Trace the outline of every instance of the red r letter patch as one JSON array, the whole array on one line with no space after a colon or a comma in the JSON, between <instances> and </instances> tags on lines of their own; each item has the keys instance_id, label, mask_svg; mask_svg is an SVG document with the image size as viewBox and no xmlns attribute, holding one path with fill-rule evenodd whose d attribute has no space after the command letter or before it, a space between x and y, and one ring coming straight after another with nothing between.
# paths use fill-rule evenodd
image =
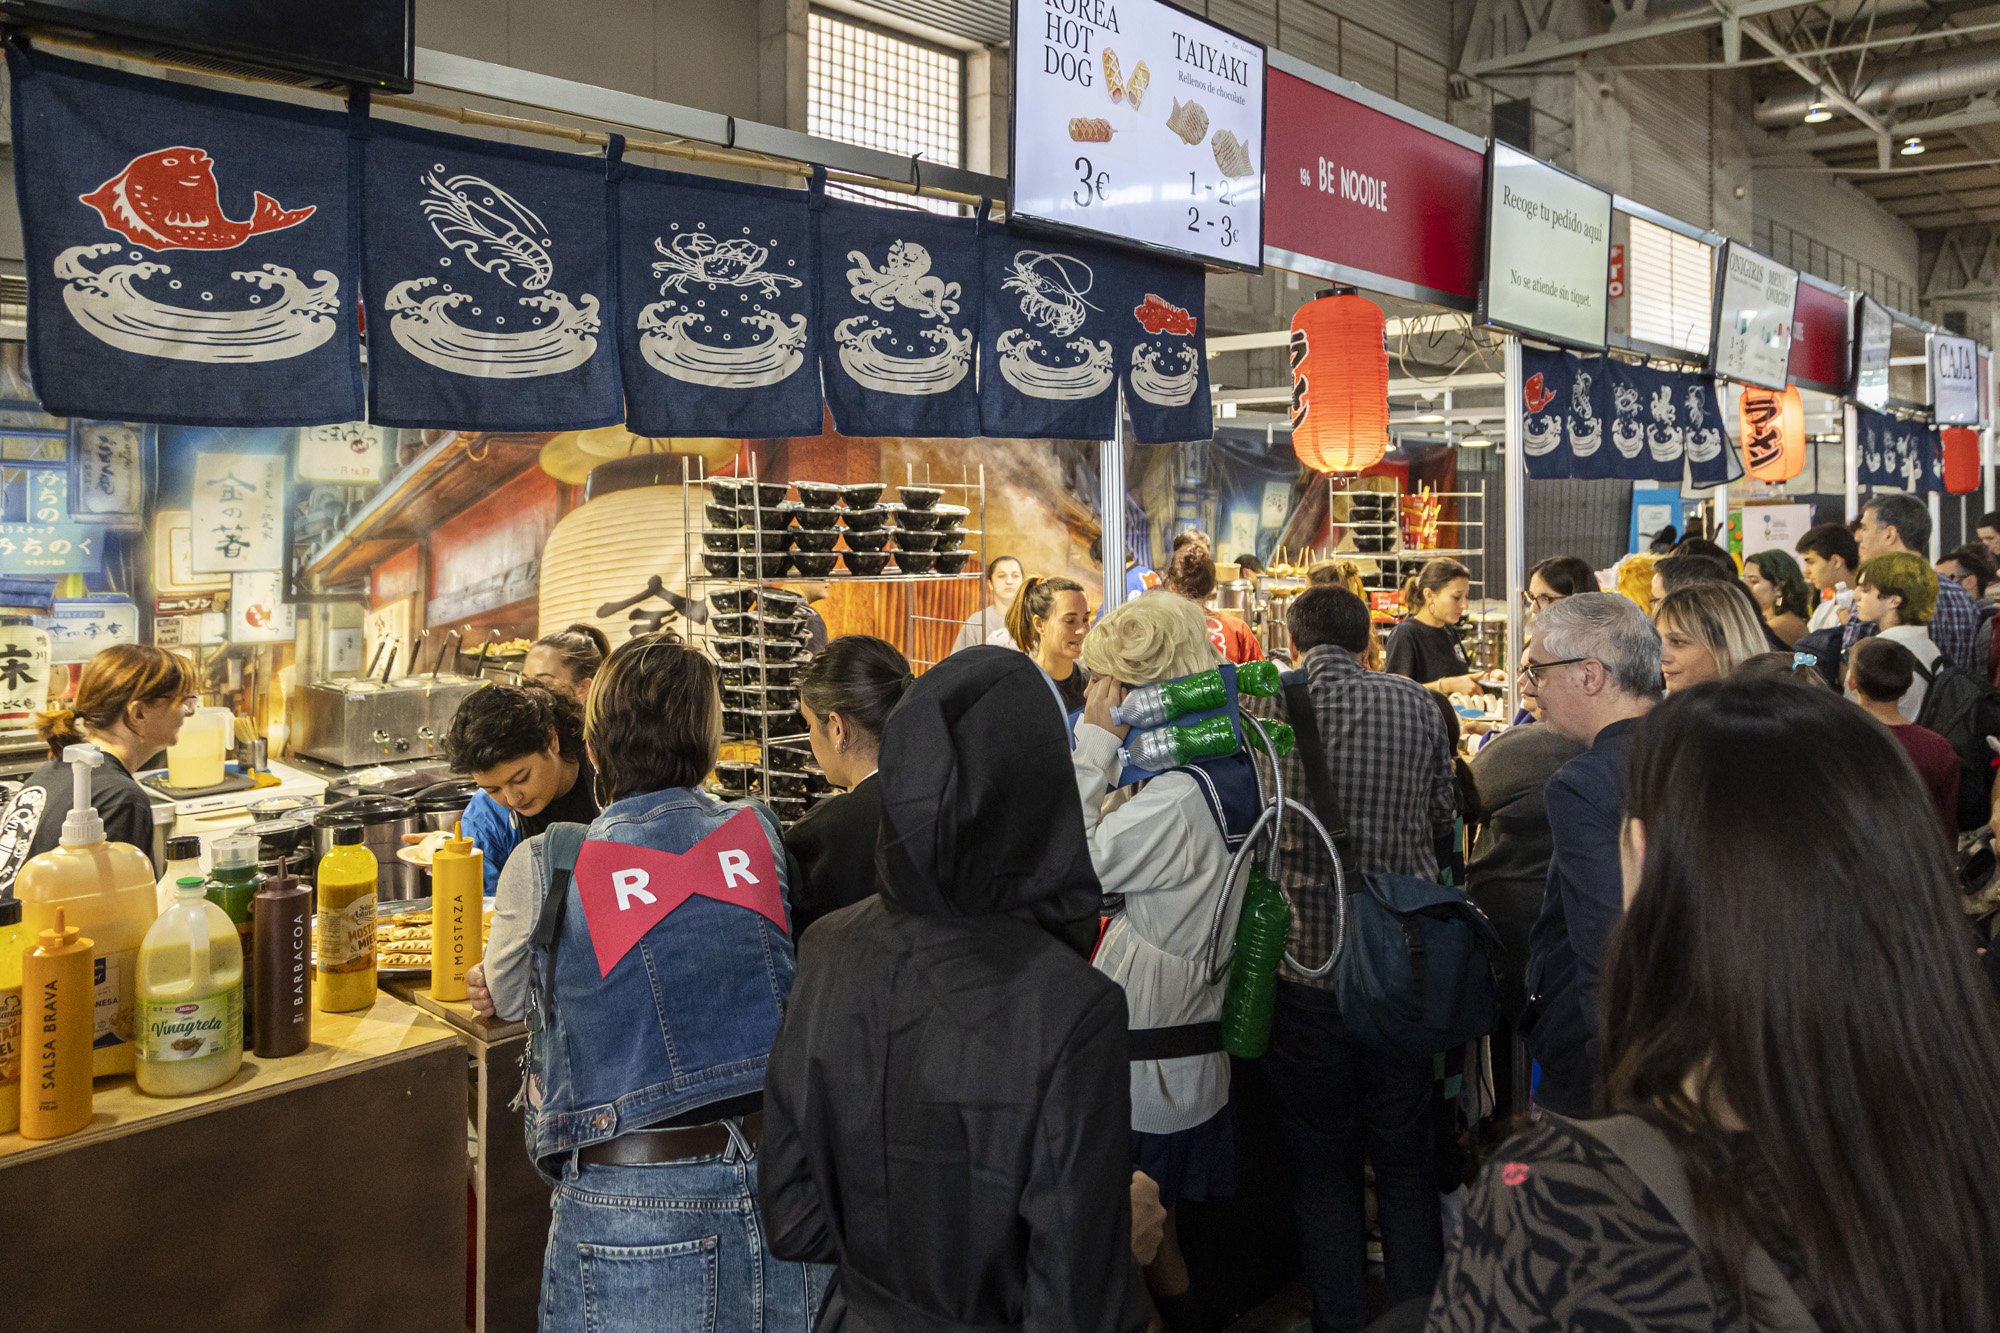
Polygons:
<instances>
[{"instance_id":1,"label":"red r letter patch","mask_svg":"<svg viewBox=\"0 0 2000 1333\"><path fill-rule=\"evenodd\" d=\"M606 975L651 928L695 896L705 897L760 913L785 931L786 921L778 872L765 828L753 810L740 811L685 853L671 853L615 842L589 840L582 847L573 873L602 975Z\"/></svg>"}]
</instances>

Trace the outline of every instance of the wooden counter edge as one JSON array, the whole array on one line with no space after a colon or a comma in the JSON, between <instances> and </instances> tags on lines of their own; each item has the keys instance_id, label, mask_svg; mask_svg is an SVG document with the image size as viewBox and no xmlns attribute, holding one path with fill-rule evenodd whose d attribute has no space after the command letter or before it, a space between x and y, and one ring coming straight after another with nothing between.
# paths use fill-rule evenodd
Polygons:
<instances>
[{"instance_id":1,"label":"wooden counter edge","mask_svg":"<svg viewBox=\"0 0 2000 1333\"><path fill-rule=\"evenodd\" d=\"M243 1067L227 1084L188 1097L156 1098L140 1092L129 1074L97 1081L92 1124L74 1134L51 1140L26 1140L17 1133L0 1133L0 1170L157 1126L179 1123L227 1107L239 1106L392 1063L438 1045L459 1042L452 1030L432 1015L383 991L369 1010L338 1014L314 1012L313 1044L297 1056L264 1061L246 1052Z\"/></svg>"}]
</instances>

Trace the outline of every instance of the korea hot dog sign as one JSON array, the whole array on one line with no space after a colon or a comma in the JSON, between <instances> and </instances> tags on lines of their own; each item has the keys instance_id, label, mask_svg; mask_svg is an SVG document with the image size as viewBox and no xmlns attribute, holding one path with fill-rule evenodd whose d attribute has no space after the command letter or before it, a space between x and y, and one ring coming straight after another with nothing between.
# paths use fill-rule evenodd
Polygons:
<instances>
[{"instance_id":1,"label":"korea hot dog sign","mask_svg":"<svg viewBox=\"0 0 2000 1333\"><path fill-rule=\"evenodd\" d=\"M684 853L674 853L621 843L589 840L580 850L573 875L602 975L606 976L650 930L694 898L701 897L756 912L786 931L785 907L778 872L767 833L754 811L742 810Z\"/></svg>"}]
</instances>

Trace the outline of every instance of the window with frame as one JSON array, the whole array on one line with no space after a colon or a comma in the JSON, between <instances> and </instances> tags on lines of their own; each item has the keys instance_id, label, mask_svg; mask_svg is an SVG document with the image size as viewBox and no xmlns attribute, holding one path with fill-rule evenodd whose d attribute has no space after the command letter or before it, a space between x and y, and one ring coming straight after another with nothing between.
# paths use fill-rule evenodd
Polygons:
<instances>
[{"instance_id":1,"label":"window with frame","mask_svg":"<svg viewBox=\"0 0 2000 1333\"><path fill-rule=\"evenodd\" d=\"M1709 244L1638 217L1630 217L1627 252L1627 284L1630 302L1630 336L1637 342L1703 356L1708 352L1712 330L1715 251Z\"/></svg>"},{"instance_id":2,"label":"window with frame","mask_svg":"<svg viewBox=\"0 0 2000 1333\"><path fill-rule=\"evenodd\" d=\"M964 162L964 57L959 53L833 13L813 9L809 16L808 132L813 135L891 153L919 156L925 161L956 167ZM833 186L833 192L906 206L915 201L936 212L958 212L955 205L883 192Z\"/></svg>"}]
</instances>

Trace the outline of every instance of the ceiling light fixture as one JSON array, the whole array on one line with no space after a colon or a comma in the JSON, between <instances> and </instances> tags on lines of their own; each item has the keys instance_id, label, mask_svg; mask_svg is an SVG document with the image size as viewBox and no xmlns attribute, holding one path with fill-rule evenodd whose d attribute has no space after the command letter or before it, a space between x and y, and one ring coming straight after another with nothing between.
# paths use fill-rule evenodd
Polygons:
<instances>
[{"instance_id":1,"label":"ceiling light fixture","mask_svg":"<svg viewBox=\"0 0 2000 1333\"><path fill-rule=\"evenodd\" d=\"M1461 446L1467 448L1492 448L1492 441L1485 436L1475 434L1466 437L1460 441Z\"/></svg>"},{"instance_id":2,"label":"ceiling light fixture","mask_svg":"<svg viewBox=\"0 0 2000 1333\"><path fill-rule=\"evenodd\" d=\"M1899 151L1902 156L1910 157L1922 155L1926 150L1923 140L1918 136L1911 136L1903 141Z\"/></svg>"},{"instance_id":3,"label":"ceiling light fixture","mask_svg":"<svg viewBox=\"0 0 2000 1333\"><path fill-rule=\"evenodd\" d=\"M1826 122L1832 119L1832 113L1826 101L1822 98L1814 98L1803 118L1805 124L1818 124Z\"/></svg>"},{"instance_id":4,"label":"ceiling light fixture","mask_svg":"<svg viewBox=\"0 0 2000 1333\"><path fill-rule=\"evenodd\" d=\"M1442 424L1446 419L1443 413L1432 411L1417 414L1412 420L1419 424Z\"/></svg>"}]
</instances>

